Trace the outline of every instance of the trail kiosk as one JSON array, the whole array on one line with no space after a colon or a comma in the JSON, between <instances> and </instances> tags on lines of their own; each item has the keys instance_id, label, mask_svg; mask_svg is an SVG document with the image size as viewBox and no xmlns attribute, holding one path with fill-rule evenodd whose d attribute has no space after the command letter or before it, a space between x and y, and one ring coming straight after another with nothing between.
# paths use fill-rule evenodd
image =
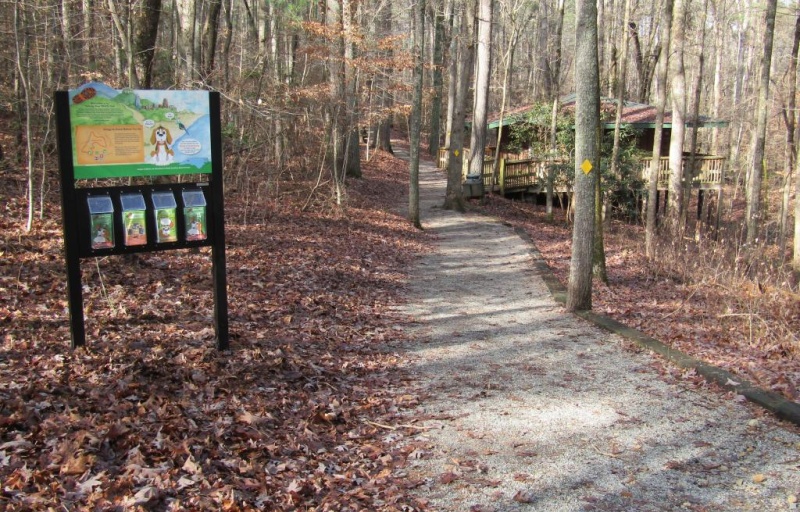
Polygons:
<instances>
[{"instance_id":1,"label":"trail kiosk","mask_svg":"<svg viewBox=\"0 0 800 512\"><path fill-rule=\"evenodd\" d=\"M89 83L75 90L55 92L66 265L72 348L86 343L80 263L82 258L182 249L211 246L216 343L219 349L229 348L228 330L220 112L220 93L203 91L116 90L100 83ZM115 178L144 178L145 185L115 185ZM172 177L168 183L154 184L151 177ZM176 177L193 177L195 181L177 182Z\"/></svg>"}]
</instances>

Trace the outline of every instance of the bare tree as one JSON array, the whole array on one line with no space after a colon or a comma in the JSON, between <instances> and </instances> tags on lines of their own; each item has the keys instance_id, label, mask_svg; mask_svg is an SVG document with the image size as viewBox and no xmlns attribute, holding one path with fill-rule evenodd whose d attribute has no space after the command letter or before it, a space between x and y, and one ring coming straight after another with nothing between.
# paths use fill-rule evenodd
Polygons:
<instances>
[{"instance_id":1,"label":"bare tree","mask_svg":"<svg viewBox=\"0 0 800 512\"><path fill-rule=\"evenodd\" d=\"M684 179L683 153L685 132L686 98L686 82L684 61L685 33L687 11L685 2L690 0L675 0L673 8L673 19L671 41L673 52L670 58L672 112L669 154L670 174L668 216L670 220L670 227L676 231L680 226L683 211Z\"/></svg>"},{"instance_id":2,"label":"bare tree","mask_svg":"<svg viewBox=\"0 0 800 512\"><path fill-rule=\"evenodd\" d=\"M413 92L412 109L410 123L410 164L409 205L409 219L416 228L421 228L419 201L419 175L421 119L423 84L424 50L424 28L425 6L424 0L417 0L412 7L413 27L412 31L414 67L413 72Z\"/></svg>"},{"instance_id":3,"label":"bare tree","mask_svg":"<svg viewBox=\"0 0 800 512\"><path fill-rule=\"evenodd\" d=\"M451 65L450 77L454 84L454 95L452 103L452 117L447 122L451 126L450 135L450 143L448 147L448 165L446 195L443 208L464 211L464 198L462 186L462 176L464 131L464 114L472 57L472 52L465 42L468 35L465 25L463 5L456 5L454 9L454 19L450 45Z\"/></svg>"},{"instance_id":4,"label":"bare tree","mask_svg":"<svg viewBox=\"0 0 800 512\"><path fill-rule=\"evenodd\" d=\"M759 88L758 103L756 110L756 122L755 135L753 141L752 164L748 186L746 219L747 229L746 239L748 244L753 244L757 239L761 214L761 204L762 174L764 166L766 133L768 112L769 88L775 22L777 7L777 0L767 0L764 22L763 48L761 76Z\"/></svg>"},{"instance_id":5,"label":"bare tree","mask_svg":"<svg viewBox=\"0 0 800 512\"><path fill-rule=\"evenodd\" d=\"M443 65L444 51L443 53L445 13L431 2L431 10L434 27L432 58L432 80L433 96L431 100L430 113L430 122L428 146L429 155L433 156L437 155L440 141L441 108L442 104L443 86Z\"/></svg>"},{"instance_id":6,"label":"bare tree","mask_svg":"<svg viewBox=\"0 0 800 512\"><path fill-rule=\"evenodd\" d=\"M491 54L492 0L479 0L479 9L475 91L475 98L471 131L469 167L468 176L473 177L479 177L483 174L484 153L486 145L487 120L488 116L488 101L491 65Z\"/></svg>"},{"instance_id":7,"label":"bare tree","mask_svg":"<svg viewBox=\"0 0 800 512\"><path fill-rule=\"evenodd\" d=\"M671 32L673 4L672 0L664 0L661 27L662 49L656 72L656 109L653 151L648 180L648 191L645 242L646 254L648 258L653 259L656 255L656 227L657 217L658 175L660 165L664 114L666 102L666 91L668 64L670 52L670 36Z\"/></svg>"},{"instance_id":8,"label":"bare tree","mask_svg":"<svg viewBox=\"0 0 800 512\"><path fill-rule=\"evenodd\" d=\"M600 91L597 46L598 41L597 20L597 3L593 0L576 0L575 63L576 100L575 185L575 216L572 239L572 253L570 266L567 301L567 311L590 310L592 305L592 260L594 241L594 226L595 182L598 178L599 168L599 126L600 120L599 101Z\"/></svg>"},{"instance_id":9,"label":"bare tree","mask_svg":"<svg viewBox=\"0 0 800 512\"><path fill-rule=\"evenodd\" d=\"M789 228L788 223L789 205L793 172L797 155L795 133L797 126L796 97L798 81L797 73L798 59L800 52L800 0L795 4L795 27L790 60L785 77L788 83L787 102L783 105L782 114L786 130L785 159L783 191L781 209L779 247L782 254L785 249Z\"/></svg>"}]
</instances>

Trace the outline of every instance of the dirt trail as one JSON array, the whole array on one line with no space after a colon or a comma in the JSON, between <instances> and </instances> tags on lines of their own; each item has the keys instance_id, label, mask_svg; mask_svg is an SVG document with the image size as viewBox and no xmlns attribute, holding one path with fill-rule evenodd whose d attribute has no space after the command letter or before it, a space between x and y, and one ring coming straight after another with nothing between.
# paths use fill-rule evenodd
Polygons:
<instances>
[{"instance_id":1,"label":"dirt trail","mask_svg":"<svg viewBox=\"0 0 800 512\"><path fill-rule=\"evenodd\" d=\"M413 343L405 347L422 401L414 416L422 418L420 434L402 440L414 446L408 476L425 482L416 489L433 511L653 511L676 510L713 511L771 511L795 509L800 489L800 438L794 429L727 394L697 386L691 375L673 377L658 371L659 359L633 349L630 343L569 314L553 300L533 263L530 248L511 228L492 218L441 210L445 186L444 175L426 162L420 166L422 226L436 235L436 250L419 261L412 273L405 312L416 320Z\"/></svg>"}]
</instances>

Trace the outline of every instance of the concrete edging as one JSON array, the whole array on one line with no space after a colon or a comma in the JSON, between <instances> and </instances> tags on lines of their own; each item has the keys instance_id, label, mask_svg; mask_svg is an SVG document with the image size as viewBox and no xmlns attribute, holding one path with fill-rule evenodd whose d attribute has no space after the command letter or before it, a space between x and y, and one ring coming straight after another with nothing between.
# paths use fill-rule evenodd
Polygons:
<instances>
[{"instance_id":1,"label":"concrete edging","mask_svg":"<svg viewBox=\"0 0 800 512\"><path fill-rule=\"evenodd\" d=\"M776 393L759 388L748 381L740 378L725 370L708 364L672 348L663 343L621 323L609 317L589 311L576 312L576 315L608 331L622 336L643 348L658 354L681 368L693 369L708 381L744 396L750 401L768 410L780 418L800 426L800 404L791 401ZM566 303L567 289L555 276L530 237L523 228L512 226L517 235L530 245L530 252L534 259L534 266L556 301L562 304Z\"/></svg>"}]
</instances>

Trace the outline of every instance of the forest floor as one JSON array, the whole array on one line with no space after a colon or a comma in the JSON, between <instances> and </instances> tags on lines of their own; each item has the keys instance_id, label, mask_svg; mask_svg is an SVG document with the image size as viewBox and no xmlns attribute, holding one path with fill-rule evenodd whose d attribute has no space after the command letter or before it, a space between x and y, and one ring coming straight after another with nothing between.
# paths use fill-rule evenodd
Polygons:
<instances>
[{"instance_id":1,"label":"forest floor","mask_svg":"<svg viewBox=\"0 0 800 512\"><path fill-rule=\"evenodd\" d=\"M436 480L469 479L473 457L442 473L421 474L416 463L434 460L419 433L428 433L433 414L419 409L437 404L420 384L418 370L410 360L410 327L419 328L403 311L403 292L416 278L408 273L435 252L440 234L412 229L397 208L407 189L407 163L379 152L364 167L365 179L349 181L347 209L315 204L306 210L306 195L287 189L280 198L254 203L245 190L226 190L226 225L231 351L219 352L214 347L210 252L203 249L82 260L82 272L88 344L71 351L57 180L44 187L43 210L26 233L26 175L13 165L0 170L0 334L0 510L90 509L115 510L413 510L437 508L433 498L414 494ZM770 503L789 502L800 490L782 476L785 468L797 471L797 452L778 468L742 465L762 454L762 441L781 438L786 430L765 417L753 424L755 409L734 416L748 428L740 438L740 460L726 449L713 456L705 441L681 437L709 457L696 462L706 471L717 471L717 459L739 478L725 482L741 488L735 499L761 490ZM541 214L535 206L493 199L470 207L528 228L556 274L562 276L569 242L565 225L536 223ZM664 311L684 310L696 295L675 280L642 286L654 294L643 298L615 286L616 300L608 302L621 311L640 311L639 324L654 323L640 303L656 305L668 296ZM668 381L667 398L704 385L701 378L656 362L635 365L631 371L655 373ZM767 385L782 383L763 359L731 350L728 360L748 369L748 376L768 375ZM699 328L693 317L673 314L661 319L655 336ZM637 445L614 446L611 433L595 441L596 453L624 461ZM627 264L612 232L608 242L612 281ZM664 464L675 473L697 476L692 461L675 456ZM615 426L623 423L647 420L621 409L614 413ZM616 503L588 497L583 506ZM583 375L561 376L583 386ZM530 496L522 494L509 502L523 505ZM719 393L719 398L735 404L738 398ZM617 351L613 342L602 349Z\"/></svg>"}]
</instances>

